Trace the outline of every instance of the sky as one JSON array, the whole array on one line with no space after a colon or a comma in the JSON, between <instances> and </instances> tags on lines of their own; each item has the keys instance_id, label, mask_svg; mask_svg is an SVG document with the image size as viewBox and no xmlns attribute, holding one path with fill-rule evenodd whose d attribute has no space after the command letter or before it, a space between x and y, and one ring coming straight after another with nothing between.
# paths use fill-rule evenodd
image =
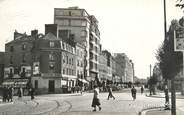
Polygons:
<instances>
[{"instance_id":1,"label":"sky","mask_svg":"<svg viewBox=\"0 0 184 115\"><path fill-rule=\"evenodd\" d=\"M90 14L95 16L99 22L99 28L101 35L101 40L102 48L106 49L112 53L124 53L134 62L135 70L135 76L142 78L146 78L150 76L150 63L153 67L157 61L155 57L156 52L158 48L161 44L164 39L164 25L163 4L163 0L0 0L0 51L5 51L5 44L13 39L13 32L16 30L21 33L25 33L30 34L30 31L34 29L38 29L39 33L44 33L44 28L45 24L50 24L54 23L54 8L65 8L73 6L77 6L80 8L84 8ZM175 19L179 19L183 16L183 12L180 8L176 8L175 5L177 0L166 0L167 22L167 28L169 27L171 20Z\"/></svg>"}]
</instances>

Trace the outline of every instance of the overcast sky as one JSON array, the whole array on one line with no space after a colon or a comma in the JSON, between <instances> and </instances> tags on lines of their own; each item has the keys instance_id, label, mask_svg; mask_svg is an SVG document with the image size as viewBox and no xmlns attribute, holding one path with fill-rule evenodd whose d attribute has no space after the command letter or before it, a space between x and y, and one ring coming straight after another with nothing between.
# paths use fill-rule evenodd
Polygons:
<instances>
[{"instance_id":1,"label":"overcast sky","mask_svg":"<svg viewBox=\"0 0 184 115\"><path fill-rule=\"evenodd\" d=\"M30 31L34 29L38 29L40 33L44 33L44 24L50 24L54 22L54 8L65 8L75 6L86 9L89 14L94 15L98 19L99 23L99 27L101 34L101 42L103 49L107 49L112 53L126 53L129 58L132 59L135 65L135 75L140 78L145 78L149 76L149 66L150 64L154 65L156 61L155 55L156 51L162 42L164 38L163 0L0 0L0 51L4 51L4 44L9 41L13 40L13 33L16 29L18 32L30 34ZM175 7L176 0L167 0L167 25L169 25L172 19L178 19L182 17L183 13L181 9Z\"/></svg>"}]
</instances>

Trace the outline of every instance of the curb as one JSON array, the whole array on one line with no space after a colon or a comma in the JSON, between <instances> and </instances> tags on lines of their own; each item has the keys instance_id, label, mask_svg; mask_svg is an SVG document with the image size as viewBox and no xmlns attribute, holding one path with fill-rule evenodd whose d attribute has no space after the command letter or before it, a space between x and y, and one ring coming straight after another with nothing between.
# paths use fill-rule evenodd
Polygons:
<instances>
[{"instance_id":1,"label":"curb","mask_svg":"<svg viewBox=\"0 0 184 115\"><path fill-rule=\"evenodd\" d=\"M141 110L138 114L139 115L146 115L147 112L153 110L158 110L166 108L164 107L155 107L153 108L149 108Z\"/></svg>"}]
</instances>

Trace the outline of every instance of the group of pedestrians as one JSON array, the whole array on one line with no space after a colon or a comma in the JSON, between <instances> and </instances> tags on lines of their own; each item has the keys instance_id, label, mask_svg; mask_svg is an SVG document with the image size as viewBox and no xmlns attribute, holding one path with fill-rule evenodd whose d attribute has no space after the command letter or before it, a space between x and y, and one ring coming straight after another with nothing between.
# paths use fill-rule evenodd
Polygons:
<instances>
[{"instance_id":1,"label":"group of pedestrians","mask_svg":"<svg viewBox=\"0 0 184 115\"><path fill-rule=\"evenodd\" d=\"M13 102L13 98L15 93L14 88L15 87L3 87L2 90L2 94L3 98L2 101L5 102ZM18 97L18 100L21 100L23 96L23 89L24 88L20 87L17 89L17 93L16 93ZM34 98L34 92L35 94L34 88L29 88L28 92L29 90L29 93L30 97L31 95L31 100L35 99Z\"/></svg>"},{"instance_id":2,"label":"group of pedestrians","mask_svg":"<svg viewBox=\"0 0 184 115\"><path fill-rule=\"evenodd\" d=\"M3 98L3 102L13 102L14 88L12 87L4 87L2 88Z\"/></svg>"},{"instance_id":3,"label":"group of pedestrians","mask_svg":"<svg viewBox=\"0 0 184 115\"><path fill-rule=\"evenodd\" d=\"M94 88L94 93L92 103L91 107L92 106L94 108L93 111L96 111L96 107L98 107L100 112L101 108L102 109L99 97L99 89L97 85L95 85ZM108 94L107 100L109 100L109 98L113 98L115 101L115 98L112 92L112 90L111 86L107 86ZM135 87L136 86L132 86L131 90L131 94L134 101L136 99L136 95L137 91ZM142 85L141 89L141 93L142 95L144 91L144 87Z\"/></svg>"}]
</instances>

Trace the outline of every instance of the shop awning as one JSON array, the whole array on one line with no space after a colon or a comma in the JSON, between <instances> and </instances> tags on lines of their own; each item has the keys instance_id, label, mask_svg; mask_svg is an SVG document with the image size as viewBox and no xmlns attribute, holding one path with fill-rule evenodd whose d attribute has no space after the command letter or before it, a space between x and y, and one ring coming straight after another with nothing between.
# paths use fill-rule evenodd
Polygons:
<instances>
[{"instance_id":1,"label":"shop awning","mask_svg":"<svg viewBox=\"0 0 184 115\"><path fill-rule=\"evenodd\" d=\"M4 86L8 86L21 87L26 87L27 83L28 83L28 79L7 79L9 80L5 80L2 84Z\"/></svg>"},{"instance_id":2,"label":"shop awning","mask_svg":"<svg viewBox=\"0 0 184 115\"><path fill-rule=\"evenodd\" d=\"M82 79L78 78L78 80L84 83L88 83L86 84L90 83L84 79Z\"/></svg>"}]
</instances>

